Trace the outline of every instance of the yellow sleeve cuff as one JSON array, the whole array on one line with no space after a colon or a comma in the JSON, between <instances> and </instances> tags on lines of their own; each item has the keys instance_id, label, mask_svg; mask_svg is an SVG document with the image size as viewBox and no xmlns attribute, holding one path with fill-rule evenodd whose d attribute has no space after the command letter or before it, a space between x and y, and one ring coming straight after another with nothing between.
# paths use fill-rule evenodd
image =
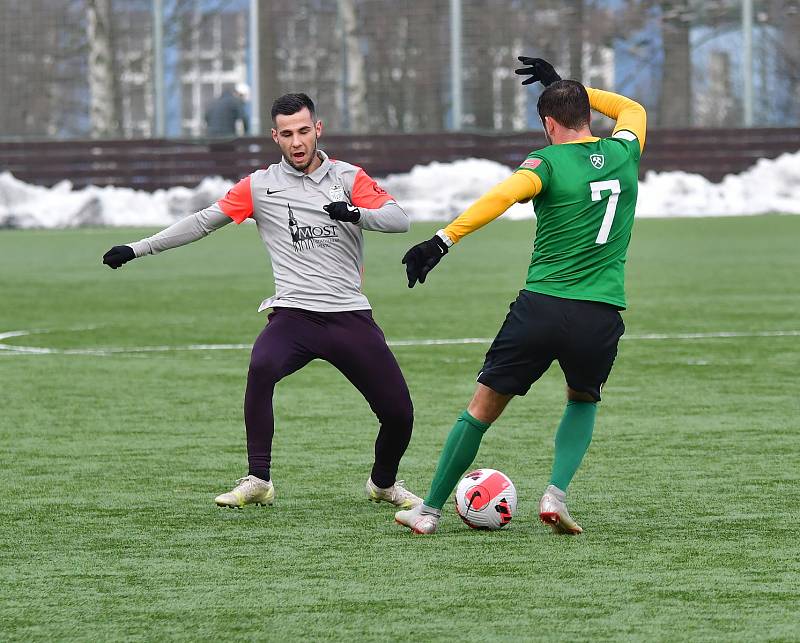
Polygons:
<instances>
[{"instance_id":1,"label":"yellow sleeve cuff","mask_svg":"<svg viewBox=\"0 0 800 643\"><path fill-rule=\"evenodd\" d=\"M482 196L444 229L444 233L455 243L468 234L480 228L501 215L514 203L528 201L537 195L542 189L541 179L534 172L526 170L519 170L510 177L497 185Z\"/></svg>"},{"instance_id":2,"label":"yellow sleeve cuff","mask_svg":"<svg viewBox=\"0 0 800 643\"><path fill-rule=\"evenodd\" d=\"M624 96L610 92L587 87L591 108L617 121L614 129L614 133L624 129L636 135L640 145L640 150L644 148L646 133L646 111L640 104Z\"/></svg>"}]
</instances>

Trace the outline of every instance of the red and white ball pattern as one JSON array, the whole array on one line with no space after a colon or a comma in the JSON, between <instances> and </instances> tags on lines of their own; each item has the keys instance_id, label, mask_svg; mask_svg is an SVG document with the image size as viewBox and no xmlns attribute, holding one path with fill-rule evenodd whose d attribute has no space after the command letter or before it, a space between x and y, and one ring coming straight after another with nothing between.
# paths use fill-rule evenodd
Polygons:
<instances>
[{"instance_id":1,"label":"red and white ball pattern","mask_svg":"<svg viewBox=\"0 0 800 643\"><path fill-rule=\"evenodd\" d=\"M485 468L469 472L460 482L456 488L455 499L457 513L468 526L475 529L495 530L505 528L509 524L516 509L517 493L512 481L503 473L493 469Z\"/></svg>"}]
</instances>

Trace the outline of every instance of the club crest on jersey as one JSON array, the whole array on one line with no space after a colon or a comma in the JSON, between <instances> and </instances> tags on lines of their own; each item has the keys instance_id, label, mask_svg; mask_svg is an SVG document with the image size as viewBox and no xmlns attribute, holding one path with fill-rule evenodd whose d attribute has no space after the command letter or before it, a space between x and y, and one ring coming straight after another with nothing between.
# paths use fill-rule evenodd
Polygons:
<instances>
[{"instance_id":1,"label":"club crest on jersey","mask_svg":"<svg viewBox=\"0 0 800 643\"><path fill-rule=\"evenodd\" d=\"M601 154L592 154L589 158L592 165L597 169L601 169L604 165L604 156Z\"/></svg>"},{"instance_id":2,"label":"club crest on jersey","mask_svg":"<svg viewBox=\"0 0 800 643\"><path fill-rule=\"evenodd\" d=\"M329 192L329 196L331 201L336 202L345 201L345 192L343 186L338 184L335 184L330 187Z\"/></svg>"}]
</instances>

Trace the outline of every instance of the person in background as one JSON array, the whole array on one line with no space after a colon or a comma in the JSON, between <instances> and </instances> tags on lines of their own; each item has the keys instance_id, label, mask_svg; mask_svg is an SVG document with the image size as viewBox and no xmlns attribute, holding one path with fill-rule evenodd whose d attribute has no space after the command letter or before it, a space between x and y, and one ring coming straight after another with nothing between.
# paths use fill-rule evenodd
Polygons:
<instances>
[{"instance_id":1,"label":"person in background","mask_svg":"<svg viewBox=\"0 0 800 643\"><path fill-rule=\"evenodd\" d=\"M237 128L238 123L241 123L242 133L246 135L249 131L249 122L244 103L249 100L249 87L243 83L239 83L232 89L226 89L208 105L205 112L206 130L207 135L213 137L234 137L239 135Z\"/></svg>"}]
</instances>

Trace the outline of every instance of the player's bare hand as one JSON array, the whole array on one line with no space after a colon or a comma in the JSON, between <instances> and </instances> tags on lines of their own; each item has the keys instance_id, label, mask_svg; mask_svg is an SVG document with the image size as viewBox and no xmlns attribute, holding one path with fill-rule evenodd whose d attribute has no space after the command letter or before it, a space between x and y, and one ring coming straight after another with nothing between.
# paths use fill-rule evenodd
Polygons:
<instances>
[{"instance_id":1,"label":"player's bare hand","mask_svg":"<svg viewBox=\"0 0 800 643\"><path fill-rule=\"evenodd\" d=\"M412 288L417 282L424 283L428 273L436 266L444 255L448 253L448 248L444 241L436 234L430 239L414 246L406 252L401 262L406 265L406 270L408 281L408 287Z\"/></svg>"},{"instance_id":2,"label":"player's bare hand","mask_svg":"<svg viewBox=\"0 0 800 643\"><path fill-rule=\"evenodd\" d=\"M528 76L530 77L522 81L522 85L527 85L539 81L545 87L557 81L561 80L561 78L550 63L543 59L524 56L519 56L518 59L525 67L516 69L515 74Z\"/></svg>"},{"instance_id":3,"label":"player's bare hand","mask_svg":"<svg viewBox=\"0 0 800 643\"><path fill-rule=\"evenodd\" d=\"M135 254L132 248L126 245L113 246L110 250L103 255L103 264L107 265L113 269L117 269L129 261L135 258Z\"/></svg>"}]
</instances>

